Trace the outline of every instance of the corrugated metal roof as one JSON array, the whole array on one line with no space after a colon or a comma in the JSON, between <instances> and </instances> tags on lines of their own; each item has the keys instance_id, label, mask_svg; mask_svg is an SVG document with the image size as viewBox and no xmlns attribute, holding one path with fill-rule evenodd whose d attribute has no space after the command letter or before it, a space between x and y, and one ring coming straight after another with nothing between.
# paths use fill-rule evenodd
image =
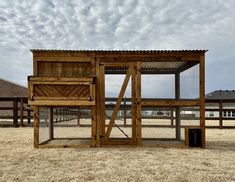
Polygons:
<instances>
[{"instance_id":1,"label":"corrugated metal roof","mask_svg":"<svg viewBox=\"0 0 235 182\"><path fill-rule=\"evenodd\" d=\"M106 54L119 54L134 55L138 54L146 56L146 55L167 54L171 57L171 54L178 54L199 53L204 53L208 51L206 50L56 50L50 49L52 50L46 49L32 49L31 52L36 53L76 53L95 54L100 55L102 56ZM144 60L140 71L144 74L170 74L185 70L199 63L197 62L191 61L189 62L176 60L174 61L167 61L167 59L164 61L152 61ZM114 66L111 67L106 67L105 69L105 73L108 74L125 74L128 68L121 66L112 67Z\"/></svg>"},{"instance_id":2,"label":"corrugated metal roof","mask_svg":"<svg viewBox=\"0 0 235 182\"><path fill-rule=\"evenodd\" d=\"M126 54L152 54L161 53L165 54L178 53L204 53L208 51L209 50L197 50L199 49L191 50L69 50L51 49L31 49L30 51L33 53L39 53L43 52L54 53L58 52L59 53L88 53L105 54L115 54L119 53Z\"/></svg>"},{"instance_id":3,"label":"corrugated metal roof","mask_svg":"<svg viewBox=\"0 0 235 182\"><path fill-rule=\"evenodd\" d=\"M143 63L141 66L141 73L144 74L172 74L176 73L180 71L183 71L192 67L199 63L195 62L143 62ZM105 69L105 73L108 74L125 74L127 71L127 67L116 66L114 67L106 67Z\"/></svg>"},{"instance_id":4,"label":"corrugated metal roof","mask_svg":"<svg viewBox=\"0 0 235 182\"><path fill-rule=\"evenodd\" d=\"M209 100L235 100L235 90L216 90L216 91L206 94L206 99Z\"/></svg>"}]
</instances>

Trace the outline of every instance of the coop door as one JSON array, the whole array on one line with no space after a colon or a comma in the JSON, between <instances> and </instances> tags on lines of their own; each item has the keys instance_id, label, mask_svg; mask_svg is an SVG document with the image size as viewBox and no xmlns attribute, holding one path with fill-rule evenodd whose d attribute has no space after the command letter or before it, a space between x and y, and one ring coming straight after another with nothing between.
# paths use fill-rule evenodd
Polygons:
<instances>
[{"instance_id":1,"label":"coop door","mask_svg":"<svg viewBox=\"0 0 235 182\"><path fill-rule=\"evenodd\" d=\"M105 100L104 121L105 124L103 129L104 135L103 143L107 144L111 144L115 143L120 144L134 144L136 141L136 73L136 68L133 66L117 67L105 66L104 69L105 74L104 79L104 96Z\"/></svg>"}]
</instances>

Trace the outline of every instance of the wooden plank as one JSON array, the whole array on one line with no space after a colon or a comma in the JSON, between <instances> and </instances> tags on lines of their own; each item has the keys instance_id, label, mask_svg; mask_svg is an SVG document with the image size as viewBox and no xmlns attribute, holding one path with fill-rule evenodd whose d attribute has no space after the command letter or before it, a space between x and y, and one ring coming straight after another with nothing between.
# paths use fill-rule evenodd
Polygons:
<instances>
[{"instance_id":1,"label":"wooden plank","mask_svg":"<svg viewBox=\"0 0 235 182\"><path fill-rule=\"evenodd\" d=\"M181 139L181 126L180 128L181 123L179 122L181 122L180 115L180 108L178 105L176 108L176 125L175 123L176 131L175 129L176 133L176 140L180 141ZM175 97L176 101L179 101L180 97L180 75L181 74L177 73L175 75Z\"/></svg>"},{"instance_id":2,"label":"wooden plank","mask_svg":"<svg viewBox=\"0 0 235 182\"><path fill-rule=\"evenodd\" d=\"M174 125L174 110L175 109L171 108L171 113L170 117L171 121L171 127L175 126Z\"/></svg>"},{"instance_id":3,"label":"wooden plank","mask_svg":"<svg viewBox=\"0 0 235 182\"><path fill-rule=\"evenodd\" d=\"M94 78L92 77L82 77L78 78L68 77L70 78L66 77L45 77L33 76L29 76L29 81L41 81L39 82L47 81L51 81L53 83L54 81L69 82L85 82L92 83Z\"/></svg>"},{"instance_id":4,"label":"wooden plank","mask_svg":"<svg viewBox=\"0 0 235 182\"><path fill-rule=\"evenodd\" d=\"M101 137L100 130L100 104L99 104L101 99L100 96L100 70L99 66L100 60L95 58L96 63L95 68L96 66L95 72L96 70L96 125L97 123L96 130L97 128L96 135L96 143L99 148L101 145L101 140L100 135Z\"/></svg>"},{"instance_id":5,"label":"wooden plank","mask_svg":"<svg viewBox=\"0 0 235 182\"><path fill-rule=\"evenodd\" d=\"M90 106L95 105L95 101L87 101L71 100L35 100L33 101L29 101L29 105L36 106Z\"/></svg>"},{"instance_id":6,"label":"wooden plank","mask_svg":"<svg viewBox=\"0 0 235 182\"><path fill-rule=\"evenodd\" d=\"M126 117L127 116L126 107L125 107L126 106L126 97L124 97L124 110L123 110L123 114L124 114L124 126L126 126L127 123L126 123L127 121L126 119L128 118ZM132 113L133 113L133 110L132 110ZM133 77L133 75L132 76ZM132 98L133 98L133 97ZM133 103L133 102L132 102ZM133 104L132 105L133 105ZM133 115L133 114L132 115Z\"/></svg>"},{"instance_id":7,"label":"wooden plank","mask_svg":"<svg viewBox=\"0 0 235 182\"><path fill-rule=\"evenodd\" d=\"M219 103L219 128L222 129L223 127L223 114L222 116L223 112L223 104L221 100Z\"/></svg>"},{"instance_id":8,"label":"wooden plank","mask_svg":"<svg viewBox=\"0 0 235 182\"><path fill-rule=\"evenodd\" d=\"M204 55L200 57L200 70L199 68L200 74L200 125L202 132L202 148L205 148L206 143L205 134L205 57Z\"/></svg>"},{"instance_id":9,"label":"wooden plank","mask_svg":"<svg viewBox=\"0 0 235 182\"><path fill-rule=\"evenodd\" d=\"M0 110L13 110L13 107L0 107Z\"/></svg>"},{"instance_id":10,"label":"wooden plank","mask_svg":"<svg viewBox=\"0 0 235 182\"><path fill-rule=\"evenodd\" d=\"M23 121L24 117L23 119L24 115L24 105L23 98L21 98L20 101L20 126L23 127Z\"/></svg>"},{"instance_id":11,"label":"wooden plank","mask_svg":"<svg viewBox=\"0 0 235 182\"><path fill-rule=\"evenodd\" d=\"M34 54L33 55L33 75L36 76L38 75L38 68L37 61Z\"/></svg>"},{"instance_id":12,"label":"wooden plank","mask_svg":"<svg viewBox=\"0 0 235 182\"><path fill-rule=\"evenodd\" d=\"M141 62L137 62L136 77L136 83L137 91L136 89L137 103L137 143L138 145L142 145L142 134L141 117L142 106L141 95L141 64L142 64Z\"/></svg>"},{"instance_id":13,"label":"wooden plank","mask_svg":"<svg viewBox=\"0 0 235 182\"><path fill-rule=\"evenodd\" d=\"M200 101L195 99L196 100L172 100L174 99L170 100L159 100L155 99L157 100L146 100L142 101L142 106L151 107L153 106L158 107L178 107L176 106L183 107L194 106L198 106L200 105Z\"/></svg>"},{"instance_id":14,"label":"wooden plank","mask_svg":"<svg viewBox=\"0 0 235 182\"><path fill-rule=\"evenodd\" d=\"M135 65L134 70L132 76L132 80L131 84L132 82L131 88L132 95L131 98L132 96L131 105L132 116L131 114L132 122L132 143L136 145L137 143L137 122L136 124L137 120L136 115L137 115L136 106L136 88L137 90L136 85L136 69L137 69ZM124 111L124 116L126 121L126 108ZM126 105L126 97L124 100L124 104ZM124 124L126 127L126 122Z\"/></svg>"},{"instance_id":15,"label":"wooden plank","mask_svg":"<svg viewBox=\"0 0 235 182\"><path fill-rule=\"evenodd\" d=\"M37 85L73 85L77 86L82 85L89 85L92 83L90 82L78 82L80 81L73 82L59 81L32 81L32 84Z\"/></svg>"},{"instance_id":16,"label":"wooden plank","mask_svg":"<svg viewBox=\"0 0 235 182\"><path fill-rule=\"evenodd\" d=\"M13 126L17 127L18 125L18 102L17 98L14 98L13 101Z\"/></svg>"},{"instance_id":17,"label":"wooden plank","mask_svg":"<svg viewBox=\"0 0 235 182\"><path fill-rule=\"evenodd\" d=\"M96 142L97 132L96 117L96 106L92 106L91 111L91 123L92 121L91 126L91 147L96 147L97 143Z\"/></svg>"},{"instance_id":18,"label":"wooden plank","mask_svg":"<svg viewBox=\"0 0 235 182\"><path fill-rule=\"evenodd\" d=\"M34 108L34 148L38 148L39 144L39 107L37 106L32 107Z\"/></svg>"},{"instance_id":19,"label":"wooden plank","mask_svg":"<svg viewBox=\"0 0 235 182\"><path fill-rule=\"evenodd\" d=\"M31 112L28 108L27 113L27 120L29 125L31 122L31 117L32 119L31 114Z\"/></svg>"},{"instance_id":20,"label":"wooden plank","mask_svg":"<svg viewBox=\"0 0 235 182\"><path fill-rule=\"evenodd\" d=\"M36 96L32 98L35 100L70 100L85 101L89 101L90 99L90 97L46 97Z\"/></svg>"},{"instance_id":21,"label":"wooden plank","mask_svg":"<svg viewBox=\"0 0 235 182\"><path fill-rule=\"evenodd\" d=\"M105 133L105 117L106 119L105 112L105 69L104 65L100 64L99 68L100 70L99 69L100 78L99 76L100 80L100 85L99 83L100 89L100 104L99 102L100 108L100 136L102 137L101 140L101 144L105 143L104 139Z\"/></svg>"},{"instance_id":22,"label":"wooden plank","mask_svg":"<svg viewBox=\"0 0 235 182\"><path fill-rule=\"evenodd\" d=\"M75 56L77 57L60 56L40 56L35 57L36 61L39 62L72 62L87 63L91 62L90 57L79 57Z\"/></svg>"},{"instance_id":23,"label":"wooden plank","mask_svg":"<svg viewBox=\"0 0 235 182\"><path fill-rule=\"evenodd\" d=\"M124 62L107 62L103 61L105 62L101 61L101 63L99 64L101 64L108 68L109 67L130 67L132 63Z\"/></svg>"},{"instance_id":24,"label":"wooden plank","mask_svg":"<svg viewBox=\"0 0 235 182\"><path fill-rule=\"evenodd\" d=\"M118 99L113 112L108 126L105 134L105 140L107 141L110 135L113 125L115 121L116 116L118 111L124 95L131 75L133 71L133 67L129 67L121 89L119 94Z\"/></svg>"}]
</instances>

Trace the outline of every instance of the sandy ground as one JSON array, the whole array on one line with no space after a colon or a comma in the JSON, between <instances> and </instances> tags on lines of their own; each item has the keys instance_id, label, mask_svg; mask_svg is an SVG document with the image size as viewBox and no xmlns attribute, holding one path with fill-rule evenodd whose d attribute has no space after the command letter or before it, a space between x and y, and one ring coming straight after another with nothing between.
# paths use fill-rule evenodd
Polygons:
<instances>
[{"instance_id":1,"label":"sandy ground","mask_svg":"<svg viewBox=\"0 0 235 182\"><path fill-rule=\"evenodd\" d=\"M166 148L127 148L123 147L105 148L80 148L73 149L69 148L61 149L33 149L33 128L28 127L26 128L0 128L0 181L210 181L217 182L226 181L235 181L235 130L231 129L207 129L207 149L188 149ZM74 128L57 128L57 134L62 135L65 133L73 133ZM157 129L159 135L164 133L167 130L161 129ZM90 131L88 128L83 128L84 132Z\"/></svg>"}]
</instances>

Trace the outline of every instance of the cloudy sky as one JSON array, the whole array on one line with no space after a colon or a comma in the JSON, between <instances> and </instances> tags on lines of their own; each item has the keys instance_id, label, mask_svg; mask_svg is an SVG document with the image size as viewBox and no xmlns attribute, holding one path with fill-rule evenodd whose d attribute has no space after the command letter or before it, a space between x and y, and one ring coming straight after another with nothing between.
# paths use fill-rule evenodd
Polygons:
<instances>
[{"instance_id":1,"label":"cloudy sky","mask_svg":"<svg viewBox=\"0 0 235 182\"><path fill-rule=\"evenodd\" d=\"M208 92L217 89L235 89L235 0L190 0L186 1L180 0L122 0L89 0L0 0L0 78L7 79L26 86L26 76L32 74L32 56L29 49L35 48L58 49L169 49L210 49L206 56L206 91Z\"/></svg>"}]
</instances>

